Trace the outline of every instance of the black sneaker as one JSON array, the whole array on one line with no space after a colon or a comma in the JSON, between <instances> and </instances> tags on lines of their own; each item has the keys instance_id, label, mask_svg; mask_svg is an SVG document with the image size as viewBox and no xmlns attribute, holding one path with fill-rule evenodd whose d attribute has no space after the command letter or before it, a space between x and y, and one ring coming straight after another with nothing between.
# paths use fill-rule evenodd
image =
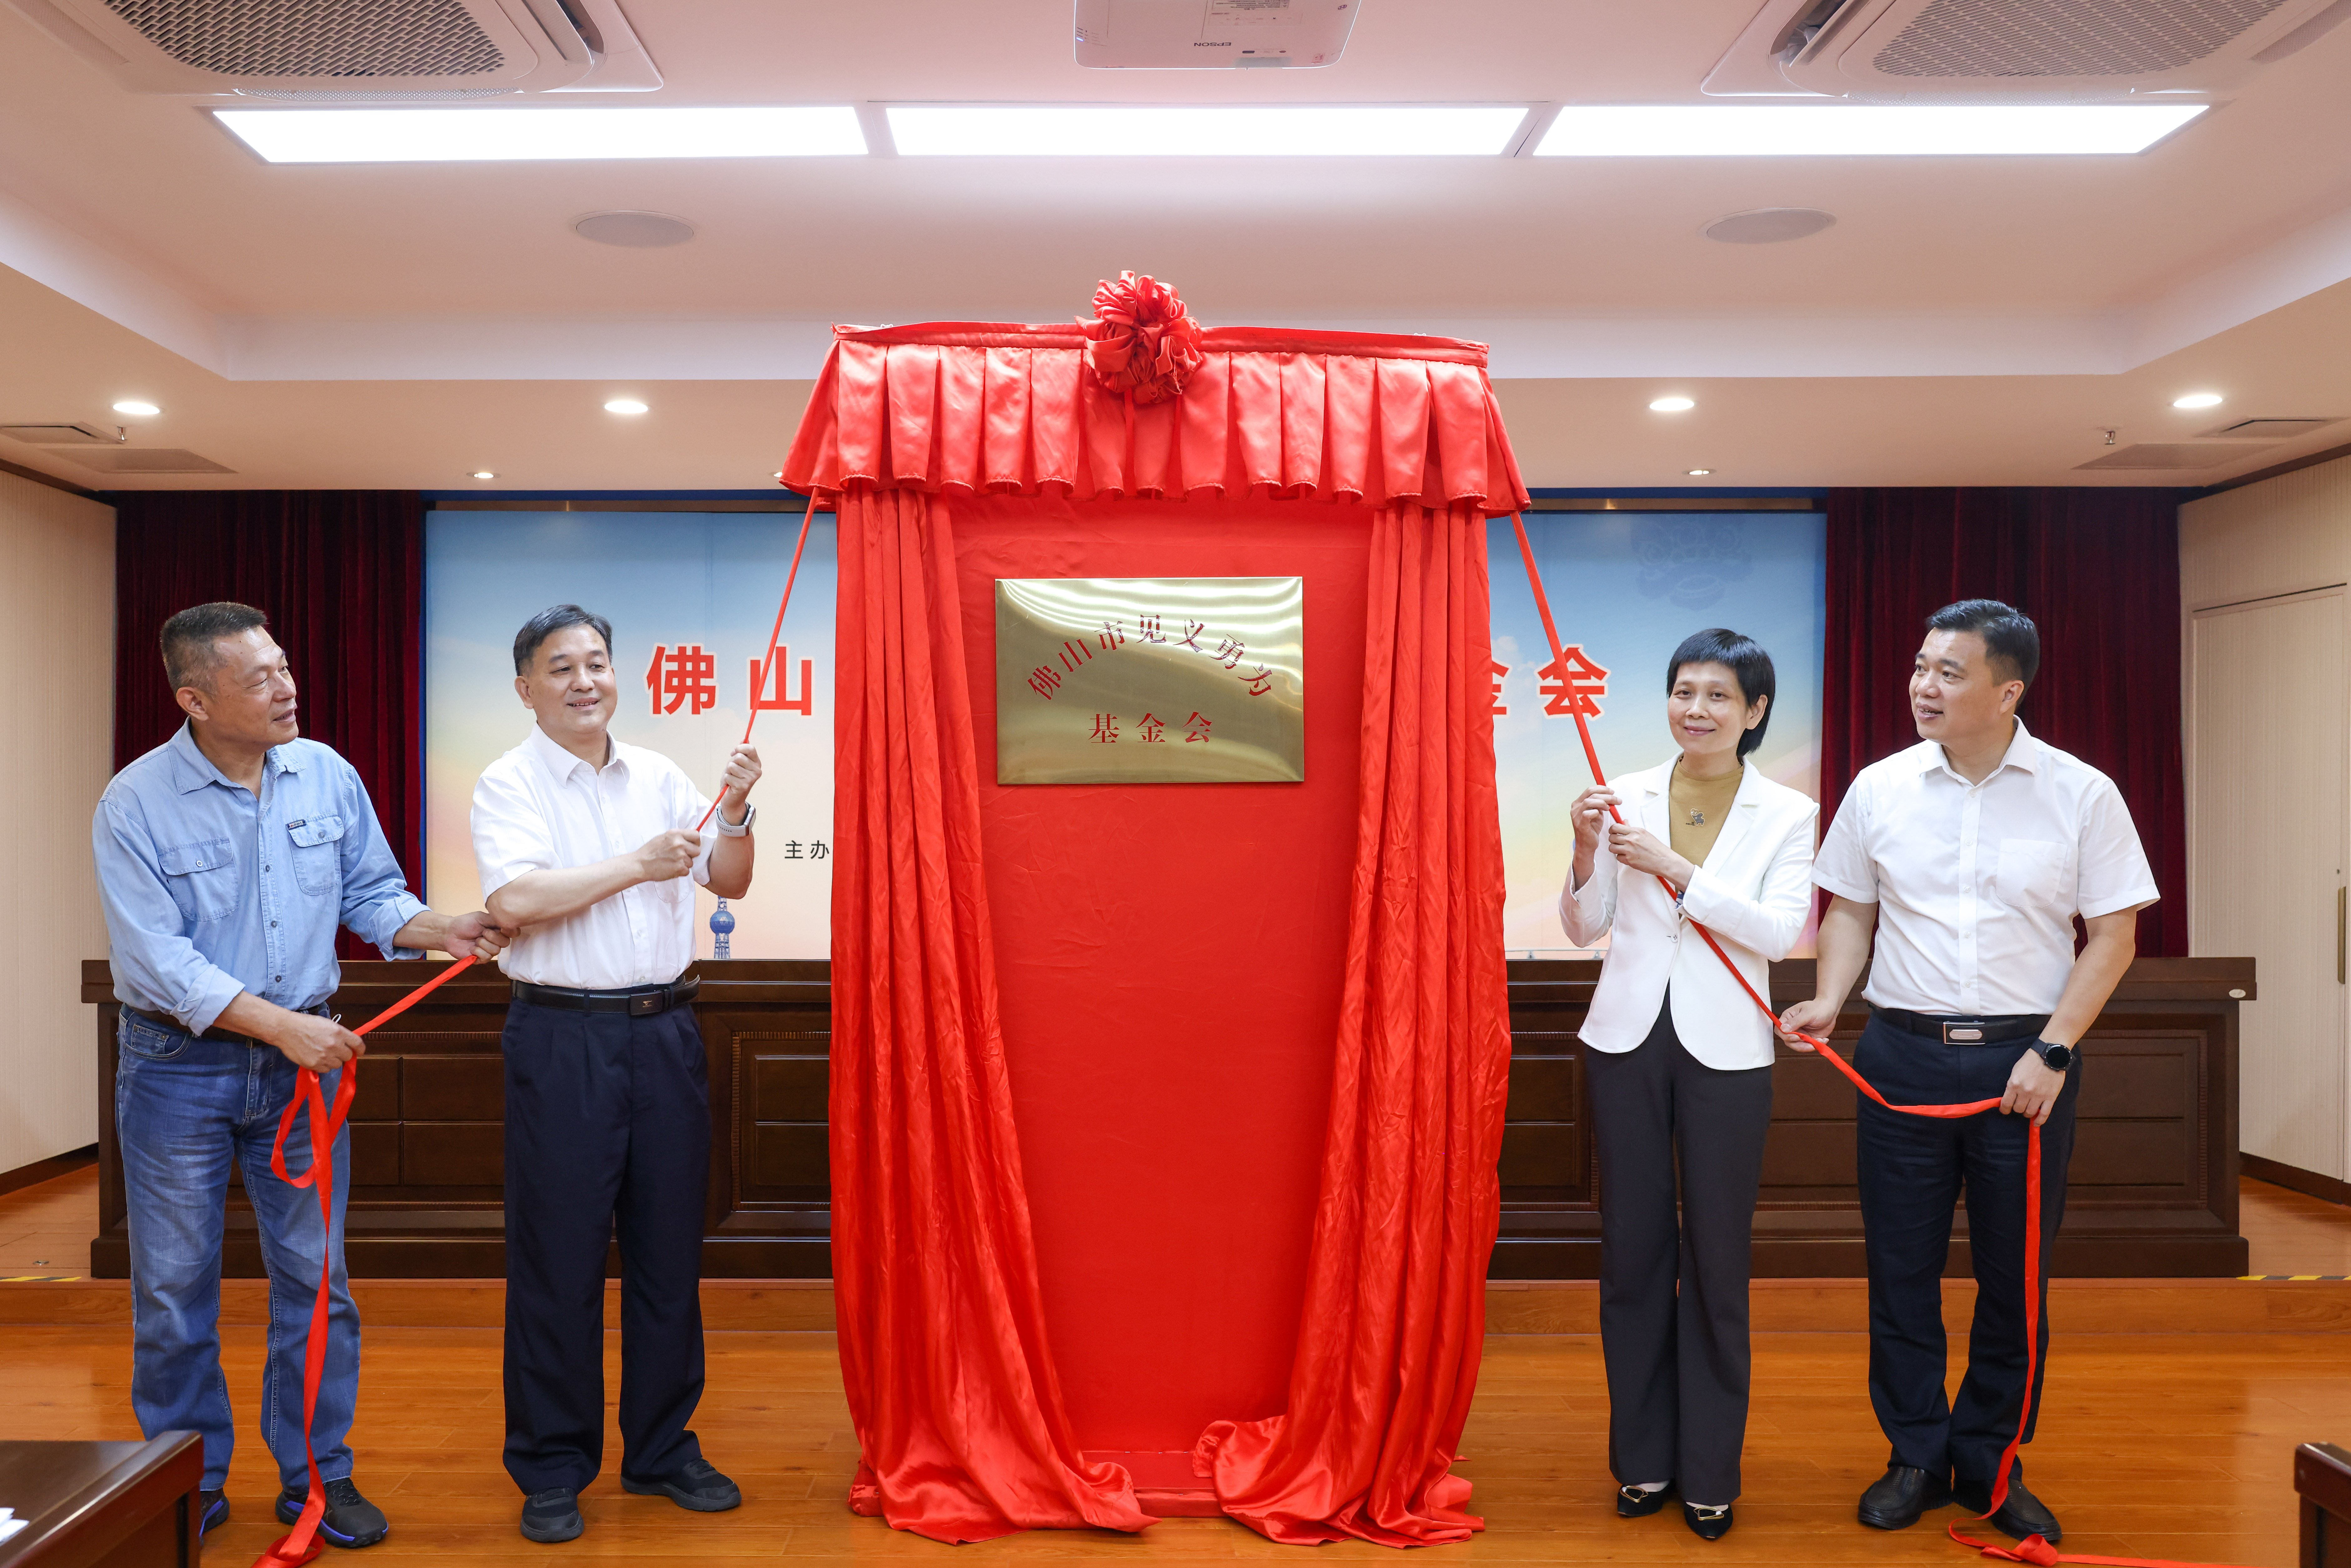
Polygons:
<instances>
[{"instance_id":1,"label":"black sneaker","mask_svg":"<svg viewBox=\"0 0 2351 1568\"><path fill-rule=\"evenodd\" d=\"M636 1495L665 1495L679 1506L695 1511L724 1511L741 1506L742 1497L737 1485L703 1458L696 1458L669 1476L639 1482L622 1476L622 1490Z\"/></svg>"},{"instance_id":2,"label":"black sneaker","mask_svg":"<svg viewBox=\"0 0 2351 1568\"><path fill-rule=\"evenodd\" d=\"M203 1490L200 1495L201 1508L199 1525L200 1538L228 1520L230 1510L224 1490Z\"/></svg>"},{"instance_id":3,"label":"black sneaker","mask_svg":"<svg viewBox=\"0 0 2351 1568\"><path fill-rule=\"evenodd\" d=\"M381 1511L363 1497L349 1477L324 1482L325 1509L318 1528L319 1536L330 1544L346 1549L364 1548L382 1541L389 1535L389 1523ZM276 1513L280 1521L291 1525L298 1521L307 1503L308 1492L307 1484L286 1487L277 1503Z\"/></svg>"},{"instance_id":4,"label":"black sneaker","mask_svg":"<svg viewBox=\"0 0 2351 1568\"><path fill-rule=\"evenodd\" d=\"M577 1538L584 1531L584 1521L578 1510L576 1490L558 1487L528 1496L522 1508L519 1528L522 1535L531 1541L547 1543L565 1542Z\"/></svg>"}]
</instances>

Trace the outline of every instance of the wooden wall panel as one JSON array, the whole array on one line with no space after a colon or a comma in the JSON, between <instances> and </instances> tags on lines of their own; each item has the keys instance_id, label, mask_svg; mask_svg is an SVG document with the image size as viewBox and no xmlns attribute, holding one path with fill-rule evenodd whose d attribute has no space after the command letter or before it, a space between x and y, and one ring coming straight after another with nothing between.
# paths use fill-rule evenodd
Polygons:
<instances>
[{"instance_id":1,"label":"wooden wall panel","mask_svg":"<svg viewBox=\"0 0 2351 1568\"><path fill-rule=\"evenodd\" d=\"M2252 991L2251 964L2241 960L2141 960L2088 1040L2073 1196L2053 1267L2075 1274L2240 1274L2245 1267L2235 1212L2235 1004L2230 990ZM502 1273L502 980L495 973L465 975L371 1037L354 1107L349 1259L353 1277L495 1277ZM703 1265L712 1278L827 1277L830 998L825 964L704 963L697 1015L709 1059L714 1156ZM1500 1171L1505 1212L1491 1272L1502 1279L1590 1278L1598 1271L1598 1185L1576 1030L1598 975L1596 961L1513 961L1513 1061ZM1755 1261L1761 1275L1859 1274L1863 1263L1854 1188L1854 1092L1821 1061L1784 1051L1774 1068L1775 1115L1767 1151ZM93 1273L118 1278L128 1270L118 1158L110 1119L104 1124L100 1231L93 1244ZM372 1016L416 979L415 965L349 964L335 1006L347 1019ZM83 998L98 1004L99 1111L111 1105L113 1009L104 964L85 964ZM235 1277L261 1274L249 1213L232 1220L225 1265ZM1811 992L1809 963L1774 967L1774 996L1783 1004ZM1863 1019L1855 1013L1835 1040L1846 1047ZM1966 1270L1963 1216L1952 1271Z\"/></svg>"}]
</instances>

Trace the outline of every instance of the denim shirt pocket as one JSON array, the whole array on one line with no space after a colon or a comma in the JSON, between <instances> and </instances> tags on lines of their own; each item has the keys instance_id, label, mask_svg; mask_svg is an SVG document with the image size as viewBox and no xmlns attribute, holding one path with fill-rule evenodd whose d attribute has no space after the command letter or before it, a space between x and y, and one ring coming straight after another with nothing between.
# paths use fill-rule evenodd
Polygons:
<instances>
[{"instance_id":1,"label":"denim shirt pocket","mask_svg":"<svg viewBox=\"0 0 2351 1568\"><path fill-rule=\"evenodd\" d=\"M180 1031L163 1030L126 1009L121 1014L118 1033L119 1045L126 1051L146 1060L167 1061L183 1052L193 1038Z\"/></svg>"},{"instance_id":2,"label":"denim shirt pocket","mask_svg":"<svg viewBox=\"0 0 2351 1568\"><path fill-rule=\"evenodd\" d=\"M297 884L308 894L329 894L338 891L340 878L340 842L345 832L344 820L338 816L319 816L292 821L287 826Z\"/></svg>"},{"instance_id":3,"label":"denim shirt pocket","mask_svg":"<svg viewBox=\"0 0 2351 1568\"><path fill-rule=\"evenodd\" d=\"M161 852L160 862L167 886L183 919L199 925L226 917L236 909L239 871L230 839L217 838L169 846Z\"/></svg>"}]
</instances>

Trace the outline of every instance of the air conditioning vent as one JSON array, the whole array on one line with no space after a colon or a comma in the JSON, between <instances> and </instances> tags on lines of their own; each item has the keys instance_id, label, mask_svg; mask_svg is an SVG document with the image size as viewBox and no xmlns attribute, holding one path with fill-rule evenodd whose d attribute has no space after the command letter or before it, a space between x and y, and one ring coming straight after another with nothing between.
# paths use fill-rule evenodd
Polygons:
<instances>
[{"instance_id":1,"label":"air conditioning vent","mask_svg":"<svg viewBox=\"0 0 2351 1568\"><path fill-rule=\"evenodd\" d=\"M2351 0L1768 0L1706 79L1702 90L1718 96L1834 96L1869 101L2114 101L2157 92L2209 93L2230 88L2260 65L2290 55L2351 16Z\"/></svg>"},{"instance_id":2,"label":"air conditioning vent","mask_svg":"<svg viewBox=\"0 0 2351 1568\"><path fill-rule=\"evenodd\" d=\"M2239 441L2251 440L2283 441L2304 435L2341 421L2338 416L2324 418L2293 418L2251 417L2214 430L2201 433L2201 438Z\"/></svg>"},{"instance_id":3,"label":"air conditioning vent","mask_svg":"<svg viewBox=\"0 0 2351 1568\"><path fill-rule=\"evenodd\" d=\"M477 77L503 69L507 57L461 0L235 0L193 6L182 0L107 0L107 6L151 43L182 64L202 71L242 78Z\"/></svg>"},{"instance_id":4,"label":"air conditioning vent","mask_svg":"<svg viewBox=\"0 0 2351 1568\"><path fill-rule=\"evenodd\" d=\"M0 434L28 444L47 446L115 444L125 439L120 428L89 423L61 423L0 424Z\"/></svg>"},{"instance_id":5,"label":"air conditioning vent","mask_svg":"<svg viewBox=\"0 0 2351 1568\"><path fill-rule=\"evenodd\" d=\"M2037 0L2028 6L2014 0L1932 0L1873 57L1872 69L1884 75L1915 78L2136 77L2174 70L2203 61L2277 10L2283 0L2150 0L2140 5L2085 4L2079 0Z\"/></svg>"},{"instance_id":6,"label":"air conditioning vent","mask_svg":"<svg viewBox=\"0 0 2351 1568\"><path fill-rule=\"evenodd\" d=\"M2074 466L2078 470L2184 471L2211 468L2240 460L2268 448L2269 444L2136 444Z\"/></svg>"},{"instance_id":7,"label":"air conditioning vent","mask_svg":"<svg viewBox=\"0 0 2351 1568\"><path fill-rule=\"evenodd\" d=\"M236 471L187 450L119 446L107 448L62 452L58 455L76 464L105 474L126 475L198 474L229 474Z\"/></svg>"},{"instance_id":8,"label":"air conditioning vent","mask_svg":"<svg viewBox=\"0 0 2351 1568\"><path fill-rule=\"evenodd\" d=\"M615 0L6 0L20 13L132 91L170 94L269 96L312 101L431 101L451 96L573 90L647 90L661 86L660 77Z\"/></svg>"}]
</instances>

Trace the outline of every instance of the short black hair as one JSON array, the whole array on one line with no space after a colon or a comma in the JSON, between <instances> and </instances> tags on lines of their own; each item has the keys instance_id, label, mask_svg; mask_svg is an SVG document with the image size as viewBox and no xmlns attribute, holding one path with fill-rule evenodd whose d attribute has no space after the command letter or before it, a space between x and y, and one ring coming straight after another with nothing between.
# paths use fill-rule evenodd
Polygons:
<instances>
[{"instance_id":1,"label":"short black hair","mask_svg":"<svg viewBox=\"0 0 2351 1568\"><path fill-rule=\"evenodd\" d=\"M1750 707L1758 700L1776 697L1776 678L1772 661L1762 646L1752 639L1726 628L1709 628L1691 634L1679 644L1669 659L1666 690L1670 695L1685 665L1695 664L1720 664L1732 670L1744 703ZM1767 701L1762 718L1754 727L1741 732L1737 756L1742 759L1761 746L1768 730L1773 703Z\"/></svg>"},{"instance_id":2,"label":"short black hair","mask_svg":"<svg viewBox=\"0 0 2351 1568\"><path fill-rule=\"evenodd\" d=\"M572 626L586 626L595 631L602 640L608 658L612 651L612 631L608 619L569 602L550 607L531 617L517 634L512 647L517 675L528 674L537 650L549 636Z\"/></svg>"},{"instance_id":3,"label":"short black hair","mask_svg":"<svg viewBox=\"0 0 2351 1568\"><path fill-rule=\"evenodd\" d=\"M208 690L209 676L219 662L216 643L222 639L269 624L266 612L236 601L215 601L183 609L165 620L159 635L161 654L172 689L200 685Z\"/></svg>"},{"instance_id":4,"label":"short black hair","mask_svg":"<svg viewBox=\"0 0 2351 1568\"><path fill-rule=\"evenodd\" d=\"M1970 599L1949 604L1925 618L1927 630L1951 632L1974 632L1981 637L1995 674L2005 671L2005 678L2020 680L2029 688L2037 673L2041 653L2037 626L2028 615L2003 601L1989 599Z\"/></svg>"}]
</instances>

